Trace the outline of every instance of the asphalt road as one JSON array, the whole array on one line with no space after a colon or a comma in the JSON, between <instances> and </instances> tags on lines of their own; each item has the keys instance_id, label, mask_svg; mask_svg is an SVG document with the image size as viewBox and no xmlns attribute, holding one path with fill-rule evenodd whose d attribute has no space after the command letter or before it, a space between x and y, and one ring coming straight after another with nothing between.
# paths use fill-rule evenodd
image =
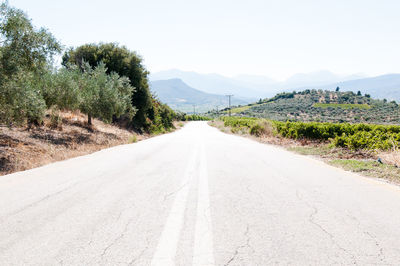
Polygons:
<instances>
[{"instance_id":1,"label":"asphalt road","mask_svg":"<svg viewBox=\"0 0 400 266\"><path fill-rule=\"evenodd\" d=\"M331 167L321 162L247 139L222 133L203 122L192 122L179 131L132 144L120 146L31 170L0 177L0 265L269 265L273 264L312 265L400 265L400 188L382 181L366 178Z\"/></svg>"}]
</instances>

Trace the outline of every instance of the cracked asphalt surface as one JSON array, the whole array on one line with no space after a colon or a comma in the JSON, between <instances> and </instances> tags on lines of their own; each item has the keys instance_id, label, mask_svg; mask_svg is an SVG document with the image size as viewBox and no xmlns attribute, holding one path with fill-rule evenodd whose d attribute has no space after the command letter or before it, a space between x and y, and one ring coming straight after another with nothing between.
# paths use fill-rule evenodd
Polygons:
<instances>
[{"instance_id":1,"label":"cracked asphalt surface","mask_svg":"<svg viewBox=\"0 0 400 266\"><path fill-rule=\"evenodd\" d=\"M168 237L168 232L178 233L172 257L173 261L164 264L189 265L201 261L208 261L210 265L269 265L273 264L314 265L400 265L400 187L385 182L359 176L327 165L322 162L288 152L282 149L240 137L222 133L203 122L191 122L179 131L132 144L115 147L92 154L30 170L0 177L0 265L151 265L157 250L162 254L167 253L159 243L162 234ZM194 247L202 258L194 261ZM199 187L199 178L208 178L206 183ZM212 254L201 254L212 245ZM195 234L197 227L209 231ZM204 234L209 244L200 243ZM181 208L183 212L172 212Z\"/></svg>"}]
</instances>

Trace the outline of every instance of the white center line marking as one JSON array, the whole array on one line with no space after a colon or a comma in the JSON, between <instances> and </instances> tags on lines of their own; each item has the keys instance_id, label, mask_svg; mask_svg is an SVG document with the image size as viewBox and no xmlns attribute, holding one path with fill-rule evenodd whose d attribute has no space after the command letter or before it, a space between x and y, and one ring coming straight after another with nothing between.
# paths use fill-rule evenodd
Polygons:
<instances>
[{"instance_id":1,"label":"white center line marking","mask_svg":"<svg viewBox=\"0 0 400 266\"><path fill-rule=\"evenodd\" d=\"M157 247L151 263L152 266L162 266L175 265L176 252L180 235L184 220L184 216L188 194L190 187L191 182L195 173L196 158L199 148L196 146L193 151L193 153L189 160L187 167L186 167L184 176L181 184L181 188L176 194L173 204L162 233Z\"/></svg>"},{"instance_id":2,"label":"white center line marking","mask_svg":"<svg viewBox=\"0 0 400 266\"><path fill-rule=\"evenodd\" d=\"M201 148L201 154L199 176L198 195L197 216L195 228L194 246L193 261L192 265L197 266L215 265L215 262L213 250L213 242L211 220L210 212L209 191L207 168L206 156L204 143Z\"/></svg>"}]
</instances>

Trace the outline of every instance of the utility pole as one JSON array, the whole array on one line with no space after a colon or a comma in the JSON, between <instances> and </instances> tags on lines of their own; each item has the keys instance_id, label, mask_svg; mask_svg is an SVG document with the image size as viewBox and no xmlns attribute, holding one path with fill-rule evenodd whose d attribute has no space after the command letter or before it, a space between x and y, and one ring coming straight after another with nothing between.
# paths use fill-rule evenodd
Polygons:
<instances>
[{"instance_id":1,"label":"utility pole","mask_svg":"<svg viewBox=\"0 0 400 266\"><path fill-rule=\"evenodd\" d=\"M228 97L229 105L229 116L231 116L231 97L234 95L225 95Z\"/></svg>"},{"instance_id":2,"label":"utility pole","mask_svg":"<svg viewBox=\"0 0 400 266\"><path fill-rule=\"evenodd\" d=\"M218 115L219 109L218 111L219 105L216 105L216 112Z\"/></svg>"},{"instance_id":3,"label":"utility pole","mask_svg":"<svg viewBox=\"0 0 400 266\"><path fill-rule=\"evenodd\" d=\"M195 110L196 105L194 103L193 108L194 108L194 112L193 112L195 116L196 112L196 108Z\"/></svg>"}]
</instances>

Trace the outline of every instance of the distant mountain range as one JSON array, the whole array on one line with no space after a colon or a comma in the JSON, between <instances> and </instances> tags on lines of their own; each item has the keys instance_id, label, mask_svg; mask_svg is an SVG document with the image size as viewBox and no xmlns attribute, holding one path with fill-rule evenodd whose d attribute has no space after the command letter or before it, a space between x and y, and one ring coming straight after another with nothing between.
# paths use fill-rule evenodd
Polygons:
<instances>
[{"instance_id":1,"label":"distant mountain range","mask_svg":"<svg viewBox=\"0 0 400 266\"><path fill-rule=\"evenodd\" d=\"M359 79L352 80L334 83L329 85L317 86L310 86L299 88L299 90L306 89L333 89L339 87L341 91L352 91L357 92L358 90L365 94L365 93L369 94L375 98L381 99L394 100L400 103L400 74L388 74L375 77Z\"/></svg>"},{"instance_id":2,"label":"distant mountain range","mask_svg":"<svg viewBox=\"0 0 400 266\"><path fill-rule=\"evenodd\" d=\"M364 77L360 74L348 76L337 75L327 71L321 71L305 74L296 74L282 82L274 80L264 76L252 75L239 75L232 77L227 77L217 74L203 74L187 71L182 71L177 69L173 69L154 73L149 76L151 81L178 78L190 86L194 88L208 93L225 95L226 94L233 94L239 97L244 97L256 99L270 97L281 91L286 91L295 88L306 86L316 86L330 84L338 82L361 78Z\"/></svg>"},{"instance_id":3,"label":"distant mountain range","mask_svg":"<svg viewBox=\"0 0 400 266\"><path fill-rule=\"evenodd\" d=\"M173 79L177 78L180 79L188 85L192 87L207 93L223 95L232 94L239 97L245 97L250 98L259 97L263 94L255 85L240 81L233 78L225 77L221 75L217 74L201 74L194 72L183 71L174 69L173 70L169 70L155 73L150 75L150 81L161 80Z\"/></svg>"},{"instance_id":4,"label":"distant mountain range","mask_svg":"<svg viewBox=\"0 0 400 266\"><path fill-rule=\"evenodd\" d=\"M159 96L161 100L180 110L193 110L192 104L197 104L201 106L199 110L206 110L214 109L217 105L226 106L227 101L224 95L229 94L233 94L235 100L234 104L245 104L263 98L269 98L280 92L289 92L294 90L315 89L333 90L337 87L340 87L341 91L352 91L356 92L360 90L363 94L368 93L374 98L400 101L400 74L390 74L373 77L366 77L360 74L348 76L343 76L334 74L328 71L322 71L305 74L296 74L284 81L276 81L265 76L249 75L240 75L233 77L227 77L217 74L203 74L174 69L151 74L150 77L153 89ZM164 80L172 80L172 81L167 82ZM158 82L158 80L163 80L163 82Z\"/></svg>"},{"instance_id":5,"label":"distant mountain range","mask_svg":"<svg viewBox=\"0 0 400 266\"><path fill-rule=\"evenodd\" d=\"M193 113L195 108L196 112L205 112L217 108L222 109L228 106L228 99L225 95L211 94L193 88L189 86L180 79L169 79L165 80L150 81L151 91L163 102L168 104L173 109L189 113ZM232 97L231 105L242 105L251 102L251 100L246 100L236 97Z\"/></svg>"}]
</instances>

